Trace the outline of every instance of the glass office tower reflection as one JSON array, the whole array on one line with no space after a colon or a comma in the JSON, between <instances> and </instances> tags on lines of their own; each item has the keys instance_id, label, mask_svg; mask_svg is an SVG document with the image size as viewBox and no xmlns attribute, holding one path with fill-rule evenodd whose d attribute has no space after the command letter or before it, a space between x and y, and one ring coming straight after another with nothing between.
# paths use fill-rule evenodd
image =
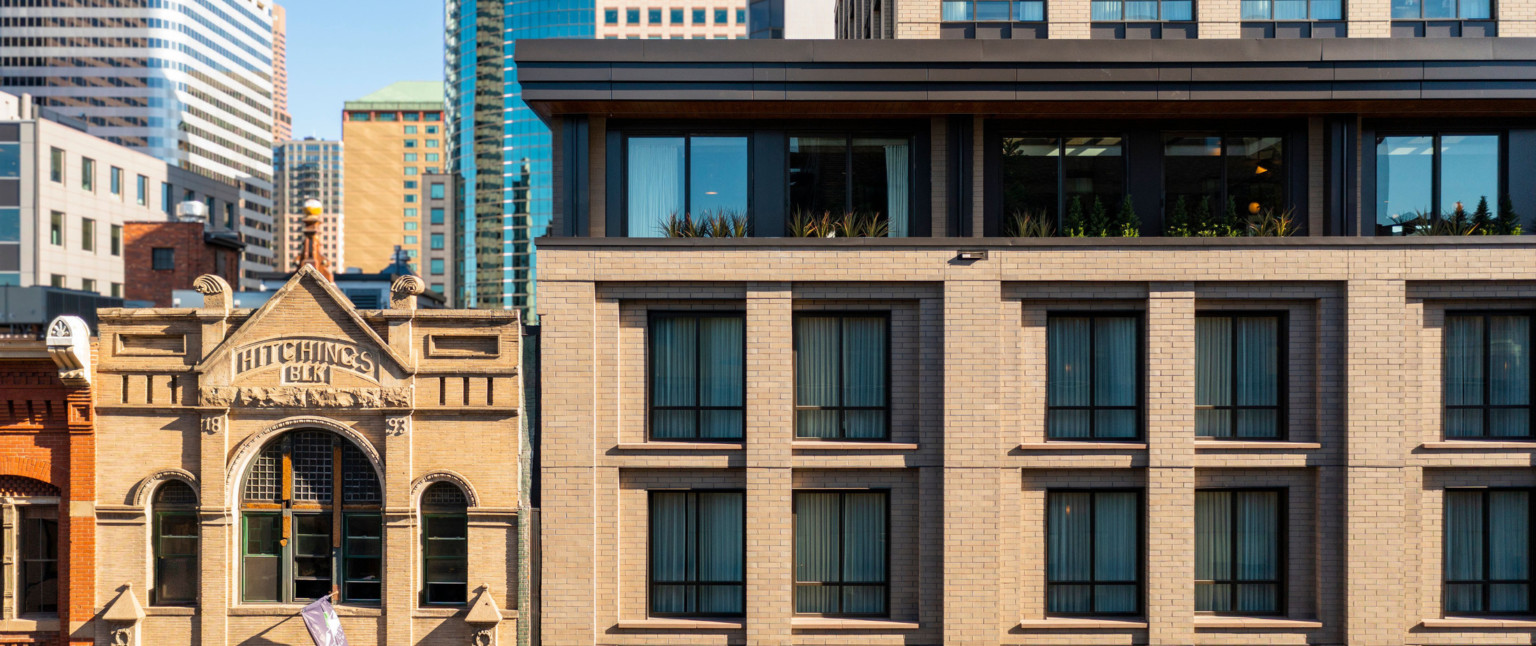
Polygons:
<instances>
[{"instance_id":1,"label":"glass office tower reflection","mask_svg":"<svg viewBox=\"0 0 1536 646\"><path fill-rule=\"evenodd\" d=\"M515 308L531 314L535 304L535 238L545 235L552 219L551 132L522 101L513 58L516 40L534 38L594 38L595 12L592 0L448 0L446 44L450 154L462 198L461 222L457 225L462 302L477 308Z\"/></svg>"}]
</instances>

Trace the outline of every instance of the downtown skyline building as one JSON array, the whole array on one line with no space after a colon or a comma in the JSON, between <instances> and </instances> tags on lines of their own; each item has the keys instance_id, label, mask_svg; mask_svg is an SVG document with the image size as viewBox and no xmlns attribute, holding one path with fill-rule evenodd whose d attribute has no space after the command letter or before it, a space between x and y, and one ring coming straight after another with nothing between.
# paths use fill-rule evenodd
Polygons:
<instances>
[{"instance_id":1,"label":"downtown skyline building","mask_svg":"<svg viewBox=\"0 0 1536 646\"><path fill-rule=\"evenodd\" d=\"M208 0L180 3L106 0L75 8L33 0L4 0L0 10L0 91L33 94L39 106L86 121L92 135L145 152L166 162L234 187L239 191L238 232L245 245L241 283L254 287L256 273L270 271L276 266L276 226L273 208L274 50L273 4L253 0Z\"/></svg>"},{"instance_id":2,"label":"downtown skyline building","mask_svg":"<svg viewBox=\"0 0 1536 646\"><path fill-rule=\"evenodd\" d=\"M280 271L296 271L304 239L305 200L314 199L321 201L323 209L317 242L329 265L339 271L345 260L345 211L343 195L344 157L343 141L308 138L301 140L280 142L274 150L276 181L276 209L279 214Z\"/></svg>"}]
</instances>

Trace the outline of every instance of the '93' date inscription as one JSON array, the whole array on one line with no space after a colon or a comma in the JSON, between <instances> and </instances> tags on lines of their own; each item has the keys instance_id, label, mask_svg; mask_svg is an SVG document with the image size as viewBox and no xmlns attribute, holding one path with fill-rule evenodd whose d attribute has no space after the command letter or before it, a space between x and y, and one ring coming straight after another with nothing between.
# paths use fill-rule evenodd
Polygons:
<instances>
[{"instance_id":1,"label":"'93' date inscription","mask_svg":"<svg viewBox=\"0 0 1536 646\"><path fill-rule=\"evenodd\" d=\"M273 367L280 370L282 384L330 384L332 370L343 370L377 382L377 351L349 342L324 339L287 338L261 342L234 351L234 377Z\"/></svg>"}]
</instances>

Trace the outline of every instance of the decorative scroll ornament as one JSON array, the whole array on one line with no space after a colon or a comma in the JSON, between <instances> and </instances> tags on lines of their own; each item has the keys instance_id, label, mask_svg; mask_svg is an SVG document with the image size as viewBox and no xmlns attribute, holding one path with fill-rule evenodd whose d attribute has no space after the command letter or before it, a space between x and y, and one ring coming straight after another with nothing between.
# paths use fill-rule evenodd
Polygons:
<instances>
[{"instance_id":1,"label":"decorative scroll ornament","mask_svg":"<svg viewBox=\"0 0 1536 646\"><path fill-rule=\"evenodd\" d=\"M46 346L51 358L59 368L61 381L71 386L89 386L91 373L90 328L80 317L70 316L61 316L54 319L48 327L46 338Z\"/></svg>"}]
</instances>

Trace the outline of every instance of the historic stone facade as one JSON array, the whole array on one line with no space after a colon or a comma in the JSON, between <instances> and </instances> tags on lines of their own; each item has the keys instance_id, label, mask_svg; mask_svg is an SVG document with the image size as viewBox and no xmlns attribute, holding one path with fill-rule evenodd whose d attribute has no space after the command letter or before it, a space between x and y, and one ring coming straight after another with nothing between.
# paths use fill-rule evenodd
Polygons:
<instances>
[{"instance_id":1,"label":"historic stone facade","mask_svg":"<svg viewBox=\"0 0 1536 646\"><path fill-rule=\"evenodd\" d=\"M309 638L296 612L307 600L333 592L350 644L518 644L520 608L528 599L526 481L531 448L521 430L520 320L513 312L416 310L423 284L413 276L397 280L388 310L357 311L332 283L306 265L259 310L233 310L227 281L206 275L195 284L206 300L203 309L107 310L102 315L99 407L106 419L96 507L101 544L95 602L104 616L94 632L97 643L158 644L308 643Z\"/></svg>"}]
</instances>

